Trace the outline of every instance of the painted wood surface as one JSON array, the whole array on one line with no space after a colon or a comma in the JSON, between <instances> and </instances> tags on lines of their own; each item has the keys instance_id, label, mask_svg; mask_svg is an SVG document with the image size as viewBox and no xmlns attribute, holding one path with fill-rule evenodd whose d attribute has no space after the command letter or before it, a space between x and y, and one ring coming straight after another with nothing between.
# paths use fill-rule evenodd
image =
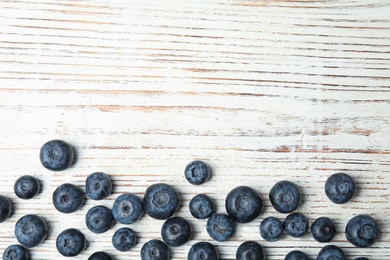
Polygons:
<instances>
[{"instance_id":1,"label":"painted wood surface","mask_svg":"<svg viewBox=\"0 0 390 260\"><path fill-rule=\"evenodd\" d=\"M322 215L333 218L339 232L331 244L341 246L350 260L360 255L373 259L390 259L390 174L389 170L390 158L390 2L386 0L294 1L264 0L152 1L46 1L4 1L0 1L0 194L11 197L15 209L11 218L0 225L0 251L17 242L13 234L16 221L27 213L41 214L48 222L50 227L49 237L40 245L30 250L32 259L63 259L54 246L56 237L64 228L79 228L87 237L88 247L77 259L85 259L96 250L105 250L119 259L138 259L142 244L153 238L161 239L160 229L163 222L146 216L131 226L140 237L137 246L129 252L117 252L111 244L111 236L122 224L117 224L107 233L96 235L86 229L84 215L94 205L111 206L116 197L125 192L133 192L141 197L151 183L165 182L177 188L182 200L177 215L186 217L194 227L193 239L182 247L172 249L172 259L185 259L190 246L199 241L209 241L216 245L222 259L235 259L236 248L245 240L255 240L265 248L267 259L282 259L291 250L300 249L314 259L323 244L314 241L309 233L301 238L284 237L278 242L265 242L258 233L259 224L266 216L286 217L272 209L267 194L275 182L285 179L298 183L304 196L299 212L306 214L311 222ZM247 185L257 189L264 201L264 212L250 224L237 224L237 231L231 240L222 243L210 240L205 228L206 221L192 219L188 209L189 200L198 193L208 193L215 201L218 212L225 212L224 199L227 193L237 185ZM51 203L52 192L60 183L69 182L84 188L86 176L95 171L102 171L112 176L115 191L103 202L88 200L78 213L68 215L57 212ZM44 142L56 138L66 140L76 148L78 162L66 172L54 173L44 169L38 159L39 149ZM345 239L344 228L349 218L360 213L369 214L379 221L381 229L380 238L370 249L355 248ZM323 189L327 177L340 170L356 178L359 193L352 201L344 205L333 204L326 198ZM205 160L213 170L212 180L199 187L190 186L183 176L184 166L194 159ZM35 198L26 202L18 199L13 192L13 182L24 173L36 176L42 181L43 191Z\"/></svg>"}]
</instances>

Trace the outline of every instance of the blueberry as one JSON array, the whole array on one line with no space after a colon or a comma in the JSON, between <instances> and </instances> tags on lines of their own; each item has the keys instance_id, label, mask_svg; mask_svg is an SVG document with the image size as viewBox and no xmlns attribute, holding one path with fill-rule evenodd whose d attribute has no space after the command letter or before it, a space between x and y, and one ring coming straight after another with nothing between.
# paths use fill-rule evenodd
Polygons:
<instances>
[{"instance_id":1,"label":"blueberry","mask_svg":"<svg viewBox=\"0 0 390 260\"><path fill-rule=\"evenodd\" d=\"M346 258L344 253L341 248L338 247L334 245L328 245L324 247L319 251L319 252L316 259L319 260L346 260Z\"/></svg>"},{"instance_id":2,"label":"blueberry","mask_svg":"<svg viewBox=\"0 0 390 260\"><path fill-rule=\"evenodd\" d=\"M234 220L240 223L248 223L254 220L262 211L262 207L263 205L262 200L257 192L253 189L249 187L245 186L238 186L229 192L225 200L225 204L226 210L230 217Z\"/></svg>"},{"instance_id":3,"label":"blueberry","mask_svg":"<svg viewBox=\"0 0 390 260\"><path fill-rule=\"evenodd\" d=\"M215 213L207 220L206 227L207 232L211 238L212 238L217 241L222 242L228 240L233 234L235 230L235 224L233 220L229 215L225 214L221 214Z\"/></svg>"},{"instance_id":4,"label":"blueberry","mask_svg":"<svg viewBox=\"0 0 390 260\"><path fill-rule=\"evenodd\" d=\"M272 242L279 240L283 233L283 225L281 221L276 218L271 216L271 217L264 218L260 224L259 229L261 237L267 241Z\"/></svg>"},{"instance_id":5,"label":"blueberry","mask_svg":"<svg viewBox=\"0 0 390 260\"><path fill-rule=\"evenodd\" d=\"M325 192L327 197L333 202L337 204L342 204L347 202L354 197L355 194L357 189L354 179L353 179L348 175L344 173L335 173L328 178L325 184Z\"/></svg>"},{"instance_id":6,"label":"blueberry","mask_svg":"<svg viewBox=\"0 0 390 260\"><path fill-rule=\"evenodd\" d=\"M39 216L30 214L31 215L26 215L20 218L17 222L15 226L15 235L20 244L25 247L29 248L37 246L45 240L48 234L48 227L45 221Z\"/></svg>"},{"instance_id":7,"label":"blueberry","mask_svg":"<svg viewBox=\"0 0 390 260\"><path fill-rule=\"evenodd\" d=\"M218 260L219 258L218 253L214 245L208 242L198 242L191 246L191 247L188 253L187 259L190 260Z\"/></svg>"},{"instance_id":8,"label":"blueberry","mask_svg":"<svg viewBox=\"0 0 390 260\"><path fill-rule=\"evenodd\" d=\"M115 199L112 210L113 217L119 222L123 224L131 224L137 221L142 217L144 210L144 208L143 203L139 197L134 194L130 193L126 193L119 196Z\"/></svg>"},{"instance_id":9,"label":"blueberry","mask_svg":"<svg viewBox=\"0 0 390 260\"><path fill-rule=\"evenodd\" d=\"M9 198L2 195L0 195L0 223L4 222L6 220L10 217L12 210L12 204L10 199Z\"/></svg>"},{"instance_id":10,"label":"blueberry","mask_svg":"<svg viewBox=\"0 0 390 260\"><path fill-rule=\"evenodd\" d=\"M309 222L307 217L300 213L290 213L285 219L283 223L284 229L287 234L293 237L300 237L302 236L308 231L309 227Z\"/></svg>"},{"instance_id":11,"label":"blueberry","mask_svg":"<svg viewBox=\"0 0 390 260\"><path fill-rule=\"evenodd\" d=\"M120 251L124 252L128 251L134 247L137 241L135 232L132 229L124 227L117 230L114 234L112 238L112 243L115 248Z\"/></svg>"},{"instance_id":12,"label":"blueberry","mask_svg":"<svg viewBox=\"0 0 390 260\"><path fill-rule=\"evenodd\" d=\"M82 234L79 230L72 228L63 231L59 234L56 240L56 247L59 253L63 255L63 256L70 257L79 255L85 248L86 246L86 239L83 233Z\"/></svg>"},{"instance_id":13,"label":"blueberry","mask_svg":"<svg viewBox=\"0 0 390 260\"><path fill-rule=\"evenodd\" d=\"M347 240L355 246L358 247L370 247L376 240L378 236L379 232L379 227L376 221L371 217L367 215L357 215L349 220L346 226L345 232Z\"/></svg>"},{"instance_id":14,"label":"blueberry","mask_svg":"<svg viewBox=\"0 0 390 260\"><path fill-rule=\"evenodd\" d=\"M302 251L296 250L292 250L294 251L290 251L285 257L284 260L309 260L308 256L304 253Z\"/></svg>"},{"instance_id":15,"label":"blueberry","mask_svg":"<svg viewBox=\"0 0 390 260\"><path fill-rule=\"evenodd\" d=\"M60 140L52 140L47 142L41 147L40 152L40 160L43 166L47 169L53 171L62 171L68 168L72 165L74 157L74 152L72 146L64 141Z\"/></svg>"},{"instance_id":16,"label":"blueberry","mask_svg":"<svg viewBox=\"0 0 390 260\"><path fill-rule=\"evenodd\" d=\"M86 220L86 224L89 230L96 234L103 233L109 230L114 224L114 219L111 210L105 206L95 206L90 209L89 210L86 215L85 220Z\"/></svg>"},{"instance_id":17,"label":"blueberry","mask_svg":"<svg viewBox=\"0 0 390 260\"><path fill-rule=\"evenodd\" d=\"M252 241L246 241L241 244L238 248L236 252L236 259L239 260L264 260L265 258L265 254L263 249L261 245L256 242Z\"/></svg>"},{"instance_id":18,"label":"blueberry","mask_svg":"<svg viewBox=\"0 0 390 260\"><path fill-rule=\"evenodd\" d=\"M207 181L210 177L210 170L208 166L202 161L193 161L186 166L185 171L185 177L189 183L190 183L194 185L200 185Z\"/></svg>"},{"instance_id":19,"label":"blueberry","mask_svg":"<svg viewBox=\"0 0 390 260\"><path fill-rule=\"evenodd\" d=\"M40 189L40 184L39 180L32 176L28 175L24 175L17 179L14 185L14 191L17 196L22 199L30 199L37 195L39 193Z\"/></svg>"},{"instance_id":20,"label":"blueberry","mask_svg":"<svg viewBox=\"0 0 390 260\"><path fill-rule=\"evenodd\" d=\"M153 218L162 220L167 219L173 215L176 211L179 205L180 200L177 191L167 184L163 183L159 183L151 185L147 188L143 199L145 212L151 217Z\"/></svg>"},{"instance_id":21,"label":"blueberry","mask_svg":"<svg viewBox=\"0 0 390 260\"><path fill-rule=\"evenodd\" d=\"M163 242L159 240L155 239L151 240L150 240L143 245L140 252L141 258L141 260L168 260L170 257L170 252L168 246Z\"/></svg>"},{"instance_id":22,"label":"blueberry","mask_svg":"<svg viewBox=\"0 0 390 260\"><path fill-rule=\"evenodd\" d=\"M53 204L57 210L63 213L71 213L76 211L82 206L83 202L83 194L82 190L78 187L72 184L68 183L65 183L57 187L52 196Z\"/></svg>"},{"instance_id":23,"label":"blueberry","mask_svg":"<svg viewBox=\"0 0 390 260\"><path fill-rule=\"evenodd\" d=\"M111 255L107 253L102 251L99 251L94 253L87 259L90 260L114 260L112 256Z\"/></svg>"},{"instance_id":24,"label":"blueberry","mask_svg":"<svg viewBox=\"0 0 390 260\"><path fill-rule=\"evenodd\" d=\"M4 251L2 259L5 260L27 260L28 258L28 250L24 247L20 245L16 244L9 246Z\"/></svg>"},{"instance_id":25,"label":"blueberry","mask_svg":"<svg viewBox=\"0 0 390 260\"><path fill-rule=\"evenodd\" d=\"M110 195L112 190L112 183L110 178L107 174L100 172L96 172L89 175L86 180L86 193L87 197L96 200L100 200L104 199Z\"/></svg>"},{"instance_id":26,"label":"blueberry","mask_svg":"<svg viewBox=\"0 0 390 260\"><path fill-rule=\"evenodd\" d=\"M190 224L184 218L180 217L174 217L165 221L161 229L161 234L162 238L167 245L173 247L177 247L182 245L191 239L192 231Z\"/></svg>"},{"instance_id":27,"label":"blueberry","mask_svg":"<svg viewBox=\"0 0 390 260\"><path fill-rule=\"evenodd\" d=\"M287 180L283 180L276 183L271 189L269 194L269 198L272 205L278 212L283 213L289 213L297 209L300 204L301 200L301 194L299 188L293 183Z\"/></svg>"},{"instance_id":28,"label":"blueberry","mask_svg":"<svg viewBox=\"0 0 390 260\"><path fill-rule=\"evenodd\" d=\"M335 225L331 219L326 217L320 217L313 222L311 226L311 233L314 239L319 242L328 242L332 240L334 238L336 231Z\"/></svg>"},{"instance_id":29,"label":"blueberry","mask_svg":"<svg viewBox=\"0 0 390 260\"><path fill-rule=\"evenodd\" d=\"M215 213L215 206L213 201L208 195L204 194L198 194L192 198L189 204L189 206L190 212L192 216L198 219L206 219L210 217L211 215Z\"/></svg>"}]
</instances>

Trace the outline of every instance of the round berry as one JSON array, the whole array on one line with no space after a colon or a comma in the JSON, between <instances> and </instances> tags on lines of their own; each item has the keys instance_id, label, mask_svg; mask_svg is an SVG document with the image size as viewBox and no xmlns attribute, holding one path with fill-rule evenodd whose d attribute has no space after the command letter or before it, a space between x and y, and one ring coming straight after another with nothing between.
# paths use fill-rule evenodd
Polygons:
<instances>
[{"instance_id":1,"label":"round berry","mask_svg":"<svg viewBox=\"0 0 390 260\"><path fill-rule=\"evenodd\" d=\"M333 202L337 204L342 204L347 202L354 197L357 189L354 179L350 176L344 173L335 173L328 178L325 184L325 192L327 197Z\"/></svg>"},{"instance_id":2,"label":"round berry","mask_svg":"<svg viewBox=\"0 0 390 260\"><path fill-rule=\"evenodd\" d=\"M189 204L189 206L190 212L192 216L198 219L206 219L210 217L211 215L215 213L215 205L213 201L208 195L204 194L198 194L192 198Z\"/></svg>"},{"instance_id":3,"label":"round berry","mask_svg":"<svg viewBox=\"0 0 390 260\"><path fill-rule=\"evenodd\" d=\"M96 200L101 200L106 198L111 194L112 188L112 183L110 178L107 174L100 172L96 172L89 175L86 180L86 193L87 197Z\"/></svg>"},{"instance_id":4,"label":"round berry","mask_svg":"<svg viewBox=\"0 0 390 260\"><path fill-rule=\"evenodd\" d=\"M346 226L345 232L347 240L355 246L358 247L370 247L376 240L379 234L379 227L376 221L371 217L367 215L357 215L349 220Z\"/></svg>"},{"instance_id":5,"label":"round berry","mask_svg":"<svg viewBox=\"0 0 390 260\"><path fill-rule=\"evenodd\" d=\"M112 238L112 243L115 248L119 251L125 252L130 250L131 249L136 245L136 241L137 241L135 232L132 229L124 227L117 230L114 234Z\"/></svg>"},{"instance_id":6,"label":"round berry","mask_svg":"<svg viewBox=\"0 0 390 260\"><path fill-rule=\"evenodd\" d=\"M28 250L24 247L20 245L16 244L7 247L4 252L3 255L2 259L5 260L27 260L28 258Z\"/></svg>"},{"instance_id":7,"label":"round berry","mask_svg":"<svg viewBox=\"0 0 390 260\"><path fill-rule=\"evenodd\" d=\"M301 200L301 194L298 186L291 182L286 180L284 180L276 183L271 189L269 194L269 198L272 205L278 212L283 213L289 213L297 209L300 204Z\"/></svg>"},{"instance_id":8,"label":"round berry","mask_svg":"<svg viewBox=\"0 0 390 260\"><path fill-rule=\"evenodd\" d=\"M257 192L253 189L249 187L245 186L238 186L229 192L225 200L225 204L226 210L230 217L234 220L240 223L248 223L254 220L262 211L262 204L263 206L262 200Z\"/></svg>"},{"instance_id":9,"label":"round berry","mask_svg":"<svg viewBox=\"0 0 390 260\"><path fill-rule=\"evenodd\" d=\"M336 230L335 226L333 222L330 218L324 217L320 217L313 222L311 226L311 233L314 239L317 241L322 243L331 241L334 237L336 232Z\"/></svg>"},{"instance_id":10,"label":"round berry","mask_svg":"<svg viewBox=\"0 0 390 260\"><path fill-rule=\"evenodd\" d=\"M144 208L143 203L139 197L134 194L130 193L126 193L119 196L115 199L112 210L112 213L115 220L123 224L131 224L139 220L142 216L144 212Z\"/></svg>"},{"instance_id":11,"label":"round berry","mask_svg":"<svg viewBox=\"0 0 390 260\"><path fill-rule=\"evenodd\" d=\"M68 183L65 183L57 187L52 196L53 204L57 210L63 213L71 213L77 211L82 205L84 201L83 197L83 193L81 189L78 187L72 184Z\"/></svg>"},{"instance_id":12,"label":"round berry","mask_svg":"<svg viewBox=\"0 0 390 260\"><path fill-rule=\"evenodd\" d=\"M176 211L179 205L180 200L179 195L176 190L167 184L163 183L159 183L151 185L147 188L143 199L145 212L151 217L153 218L162 220L170 218Z\"/></svg>"},{"instance_id":13,"label":"round berry","mask_svg":"<svg viewBox=\"0 0 390 260\"><path fill-rule=\"evenodd\" d=\"M141 260L168 260L170 257L170 252L168 246L163 242L159 240L155 239L151 240L150 240L143 245L140 252L141 258Z\"/></svg>"},{"instance_id":14,"label":"round berry","mask_svg":"<svg viewBox=\"0 0 390 260\"><path fill-rule=\"evenodd\" d=\"M285 219L283 223L284 229L287 234L293 237L300 237L302 236L308 231L309 227L309 222L307 217L300 213L290 213Z\"/></svg>"},{"instance_id":15,"label":"round berry","mask_svg":"<svg viewBox=\"0 0 390 260\"><path fill-rule=\"evenodd\" d=\"M31 214L21 217L17 222L15 226L15 236L21 245L25 247L30 248L34 247L42 243L46 238L48 234L48 227L45 221L40 217L36 215Z\"/></svg>"},{"instance_id":16,"label":"round berry","mask_svg":"<svg viewBox=\"0 0 390 260\"><path fill-rule=\"evenodd\" d=\"M12 204L10 199L9 198L2 195L0 195L0 223L4 222L6 220L10 217L12 210Z\"/></svg>"},{"instance_id":17,"label":"round berry","mask_svg":"<svg viewBox=\"0 0 390 260\"><path fill-rule=\"evenodd\" d=\"M39 180L32 176L28 175L24 175L17 179L14 185L14 191L17 196L22 199L30 199L37 195L39 193L40 189L40 184Z\"/></svg>"},{"instance_id":18,"label":"round berry","mask_svg":"<svg viewBox=\"0 0 390 260\"><path fill-rule=\"evenodd\" d=\"M94 233L98 234L103 233L109 230L114 224L114 219L111 210L105 206L95 206L90 209L87 213L85 218L88 229Z\"/></svg>"},{"instance_id":19,"label":"round berry","mask_svg":"<svg viewBox=\"0 0 390 260\"><path fill-rule=\"evenodd\" d=\"M53 171L62 171L68 169L72 165L74 158L74 153L73 148L69 144L64 141L60 140L52 140L47 142L41 147L40 152L40 160L42 165L47 169Z\"/></svg>"},{"instance_id":20,"label":"round berry","mask_svg":"<svg viewBox=\"0 0 390 260\"><path fill-rule=\"evenodd\" d=\"M161 234L162 238L167 245L173 247L177 247L182 245L191 239L192 231L190 224L184 218L180 217L174 217L165 221L161 229Z\"/></svg>"},{"instance_id":21,"label":"round berry","mask_svg":"<svg viewBox=\"0 0 390 260\"><path fill-rule=\"evenodd\" d=\"M208 220L206 224L206 228L207 232L210 236L212 238L217 241L222 242L228 240L233 234L235 230L235 224L233 220L229 215L225 214L220 214L214 213Z\"/></svg>"},{"instance_id":22,"label":"round berry","mask_svg":"<svg viewBox=\"0 0 390 260\"><path fill-rule=\"evenodd\" d=\"M59 234L56 240L56 247L59 253L63 255L63 256L70 257L79 255L85 248L86 246L86 239L83 233L82 234L79 230L72 228L63 231Z\"/></svg>"},{"instance_id":23,"label":"round berry","mask_svg":"<svg viewBox=\"0 0 390 260\"><path fill-rule=\"evenodd\" d=\"M218 260L219 258L218 253L214 245L208 242L198 242L191 246L191 247L188 253L187 260Z\"/></svg>"},{"instance_id":24,"label":"round berry","mask_svg":"<svg viewBox=\"0 0 390 260\"><path fill-rule=\"evenodd\" d=\"M294 251L290 251L285 257L284 260L309 260L308 256L304 253L302 251L296 250L292 250Z\"/></svg>"},{"instance_id":25,"label":"round berry","mask_svg":"<svg viewBox=\"0 0 390 260\"><path fill-rule=\"evenodd\" d=\"M189 183L193 184L194 185L200 185L206 182L210 177L210 170L208 166L202 161L193 161L186 166L185 171L185 177Z\"/></svg>"},{"instance_id":26,"label":"round berry","mask_svg":"<svg viewBox=\"0 0 390 260\"><path fill-rule=\"evenodd\" d=\"M252 241L247 241L243 243L237 248L236 255L236 259L239 260L263 260L265 259L265 255L264 250L262 246L256 242Z\"/></svg>"},{"instance_id":27,"label":"round berry","mask_svg":"<svg viewBox=\"0 0 390 260\"><path fill-rule=\"evenodd\" d=\"M262 220L260 224L259 229L261 237L267 241L272 242L279 240L283 233L283 225L281 221L274 217L270 216Z\"/></svg>"},{"instance_id":28,"label":"round berry","mask_svg":"<svg viewBox=\"0 0 390 260\"><path fill-rule=\"evenodd\" d=\"M346 260L345 254L344 253L342 249L334 245L328 245L324 247L319 251L319 252L316 259L319 260L335 260L333 259L340 260Z\"/></svg>"},{"instance_id":29,"label":"round berry","mask_svg":"<svg viewBox=\"0 0 390 260\"><path fill-rule=\"evenodd\" d=\"M114 260L112 256L111 255L107 253L102 251L99 251L94 253L87 259L90 260Z\"/></svg>"}]
</instances>

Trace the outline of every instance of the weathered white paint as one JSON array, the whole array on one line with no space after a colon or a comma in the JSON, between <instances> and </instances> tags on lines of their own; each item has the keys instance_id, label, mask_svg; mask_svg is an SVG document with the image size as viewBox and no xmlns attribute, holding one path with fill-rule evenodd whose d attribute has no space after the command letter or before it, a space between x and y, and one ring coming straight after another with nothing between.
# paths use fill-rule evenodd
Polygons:
<instances>
[{"instance_id":1,"label":"weathered white paint","mask_svg":"<svg viewBox=\"0 0 390 260\"><path fill-rule=\"evenodd\" d=\"M222 259L234 259L236 247L245 240L255 240L265 247L268 259L283 259L288 251L301 247L313 260L323 244L315 242L309 234L299 239L285 237L277 243L266 242L259 236L258 225L263 218L273 215L283 219L285 215L274 212L267 198L268 192L276 181L286 178L295 182L303 189L304 201L299 211L307 214L311 222L319 216L330 216L335 220L339 233L333 242L344 249L349 259L362 255L375 259L390 259L390 207L389 176L390 146L389 124L390 72L390 4L384 0L301 1L239 0L183 1L36 1L0 1L0 160L1 170L0 193L10 197L15 207L13 217L0 225L0 252L16 241L12 233L16 221L25 214L34 213L44 216L50 224L50 235L44 243L31 250L32 259L64 258L55 250L55 238L65 227L79 228L87 236L88 248L77 259L85 259L96 250L107 250L118 259L139 258L139 251L143 243L152 238L161 238L159 231L163 222L146 217L131 226L140 237L136 248L126 253L115 251L110 241L119 224L105 234L93 235L84 225L84 216L91 206L101 204L111 206L115 197L124 192L133 192L141 196L150 183L166 182L174 186L181 194L182 202L178 215L188 218L194 229L193 239L185 245L172 250L172 259L185 259L190 246L200 240L210 241L217 246ZM238 224L233 240L223 243L211 241L205 230L205 221L193 220L188 211L189 200L197 193L204 192L214 198L219 212L224 212L224 196L237 185L248 185L258 190L264 200L265 211L250 224ZM75 183L83 188L86 177L94 171L104 171L113 177L115 192L106 200L99 202L88 200L77 214L65 215L57 212L51 204L51 194L63 182ZM76 164L66 172L50 173L39 164L38 155L40 145L53 138L62 138L75 146L78 156ZM380 240L370 249L357 249L346 241L343 230L348 219L359 213L369 214L378 219L382 230ZM359 187L358 195L347 205L334 205L324 196L323 185L329 175L342 170L355 177ZM27 202L17 199L13 192L13 182L22 174L31 174L41 178L43 186L42 194ZM183 177L184 166L193 159L204 159L213 169L213 178L201 187L190 186Z\"/></svg>"}]
</instances>

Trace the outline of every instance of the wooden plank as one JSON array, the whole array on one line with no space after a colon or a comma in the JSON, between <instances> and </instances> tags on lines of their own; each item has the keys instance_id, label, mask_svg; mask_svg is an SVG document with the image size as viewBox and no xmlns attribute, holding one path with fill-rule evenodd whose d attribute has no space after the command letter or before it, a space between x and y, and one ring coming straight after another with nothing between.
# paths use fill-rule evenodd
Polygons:
<instances>
[{"instance_id":1,"label":"wooden plank","mask_svg":"<svg viewBox=\"0 0 390 260\"><path fill-rule=\"evenodd\" d=\"M208 1L84 1L0 1L0 161L2 166L0 194L11 197L15 209L11 218L0 225L0 251L17 242L13 234L16 221L25 214L33 213L43 215L50 225L50 236L39 246L30 250L32 259L62 258L55 248L55 238L64 228L77 227L87 236L88 247L77 259L85 259L96 250L106 250L118 259L139 258L139 250L148 239L161 238L160 229L163 222L145 216L131 227L138 233L139 241L134 249L125 253L116 251L111 244L111 238L116 229L125 225L117 224L107 233L96 235L89 231L84 224L85 215L92 206L101 204L111 207L116 197L125 192L133 192L142 197L147 187L156 182L167 182L179 191L182 201L177 215L185 217L191 222L194 232L193 239L182 247L172 249L172 259L185 259L190 246L201 240L209 241L216 245L222 259L235 259L236 248L245 240L255 240L265 247L267 259L282 259L291 250L300 249L314 259L323 244L314 241L309 234L297 240L287 236L275 243L263 241L258 232L260 221L269 215L284 219L286 215L275 212L268 199L268 193L275 182L285 178L296 182L302 190L304 199L299 211L306 214L312 223L319 216L332 216L339 232L332 243L341 246L349 259L362 255L375 259L390 259L389 203L390 119L389 115L390 81L390 4L381 0L303 1L218 0ZM205 222L193 219L188 210L189 199L201 192L208 193L215 201L218 212L224 212L224 198L229 191L239 185L247 185L257 189L264 201L264 212L250 224L237 224L237 231L231 240L223 243L212 241L205 229ZM104 171L112 177L115 189L108 199L99 202L88 200L78 213L68 215L57 212L51 203L51 195L60 183L71 182L85 189L85 178L94 171ZM38 159L39 147L53 137L69 141L77 151L77 163L66 172L52 173L42 167ZM372 248L365 249L354 248L345 238L343 231L348 219L359 213L370 214L379 221L382 235ZM359 187L357 197L345 205L334 205L324 196L323 187L328 176L341 170L355 177ZM191 186L183 176L184 166L194 159L204 160L212 167L213 179L200 187ZM13 183L22 174L32 174L42 180L43 190L36 198L26 201L19 200L13 192Z\"/></svg>"}]
</instances>

